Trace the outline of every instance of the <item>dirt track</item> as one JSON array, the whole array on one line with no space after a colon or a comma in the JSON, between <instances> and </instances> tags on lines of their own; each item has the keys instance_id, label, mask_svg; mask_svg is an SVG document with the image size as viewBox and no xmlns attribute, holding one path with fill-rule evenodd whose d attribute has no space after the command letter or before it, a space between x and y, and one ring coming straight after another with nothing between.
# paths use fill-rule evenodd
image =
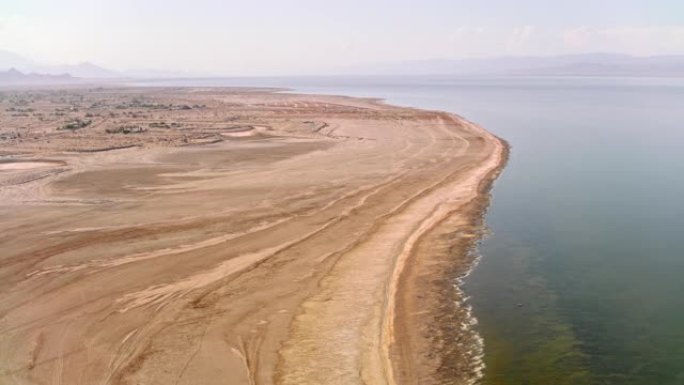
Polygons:
<instances>
[{"instance_id":1,"label":"dirt track","mask_svg":"<svg viewBox=\"0 0 684 385\"><path fill-rule=\"evenodd\" d=\"M437 322L466 322L460 308L446 320L438 303L451 285L448 275L467 269L470 259L467 251L478 234L487 187L504 162L505 144L474 124L448 114L388 106L371 100L214 89L210 90L100 90L95 94L110 101L127 98L131 93L147 99L180 100L198 108L138 111L115 118L142 126L151 122L177 120L179 128L166 128L122 136L102 134L112 116L105 114L80 132L65 133L26 124L33 134L0 142L0 150L17 165L0 167L0 384L326 384L465 383L476 374L477 357L469 357L469 337ZM4 116L4 128L20 123ZM107 146L128 148L99 151ZM48 109L38 97L33 103Z\"/></svg>"}]
</instances>

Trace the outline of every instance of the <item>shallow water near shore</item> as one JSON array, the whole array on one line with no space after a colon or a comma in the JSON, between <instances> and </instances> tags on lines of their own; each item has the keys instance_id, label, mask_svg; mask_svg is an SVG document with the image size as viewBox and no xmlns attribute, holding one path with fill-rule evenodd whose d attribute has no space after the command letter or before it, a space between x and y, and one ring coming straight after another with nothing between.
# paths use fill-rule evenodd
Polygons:
<instances>
[{"instance_id":1,"label":"shallow water near shore","mask_svg":"<svg viewBox=\"0 0 684 385\"><path fill-rule=\"evenodd\" d=\"M511 78L465 79L441 77L355 77L351 78L309 78L209 79L186 85L282 86L305 92L386 98L389 103L450 111L466 117L507 140L512 148L509 163L492 190L493 198L485 220L493 234L482 241L480 263L464 284L485 343L485 384L580 384L664 385L684 383L684 239L680 234L684 224L684 180L681 173L684 169L684 107L684 79L604 78Z\"/></svg>"}]
</instances>

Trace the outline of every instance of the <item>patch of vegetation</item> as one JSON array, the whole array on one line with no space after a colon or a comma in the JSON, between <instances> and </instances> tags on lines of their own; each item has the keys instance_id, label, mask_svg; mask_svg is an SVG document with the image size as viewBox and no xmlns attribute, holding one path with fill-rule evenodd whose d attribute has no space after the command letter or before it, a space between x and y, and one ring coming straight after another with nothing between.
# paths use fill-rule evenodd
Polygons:
<instances>
[{"instance_id":1,"label":"patch of vegetation","mask_svg":"<svg viewBox=\"0 0 684 385\"><path fill-rule=\"evenodd\" d=\"M69 130L74 131L89 126L92 122L92 120L86 120L76 119L72 121L71 121L57 129L60 130Z\"/></svg>"},{"instance_id":2,"label":"patch of vegetation","mask_svg":"<svg viewBox=\"0 0 684 385\"><path fill-rule=\"evenodd\" d=\"M20 137L21 136L17 133L13 132L9 132L7 133L0 133L0 140L7 140L16 139Z\"/></svg>"},{"instance_id":3,"label":"patch of vegetation","mask_svg":"<svg viewBox=\"0 0 684 385\"><path fill-rule=\"evenodd\" d=\"M147 131L146 129L140 126L134 125L123 125L121 126L108 128L104 131L109 134L135 134L142 133Z\"/></svg>"},{"instance_id":4,"label":"patch of vegetation","mask_svg":"<svg viewBox=\"0 0 684 385\"><path fill-rule=\"evenodd\" d=\"M21 108L11 107L6 109L7 112L27 113L33 112L35 110L32 108Z\"/></svg>"},{"instance_id":5,"label":"patch of vegetation","mask_svg":"<svg viewBox=\"0 0 684 385\"><path fill-rule=\"evenodd\" d=\"M30 104L30 101L25 99L19 98L20 99L15 99L11 101L13 104L18 105L25 106Z\"/></svg>"},{"instance_id":6,"label":"patch of vegetation","mask_svg":"<svg viewBox=\"0 0 684 385\"><path fill-rule=\"evenodd\" d=\"M170 123L171 124L161 121L163 122L155 122L149 123L149 127L152 128L162 128L167 129L181 127L181 124L176 122Z\"/></svg>"}]
</instances>

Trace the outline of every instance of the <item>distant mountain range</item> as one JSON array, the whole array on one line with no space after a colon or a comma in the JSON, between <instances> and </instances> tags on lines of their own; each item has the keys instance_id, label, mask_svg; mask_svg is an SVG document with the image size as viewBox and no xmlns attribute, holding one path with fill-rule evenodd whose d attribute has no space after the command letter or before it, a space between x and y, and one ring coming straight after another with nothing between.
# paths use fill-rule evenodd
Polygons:
<instances>
[{"instance_id":1,"label":"distant mountain range","mask_svg":"<svg viewBox=\"0 0 684 385\"><path fill-rule=\"evenodd\" d=\"M471 59L442 59L389 62L355 66L344 69L346 73L369 74L402 75L521 75L538 76L684 76L684 55L639 57L621 54L598 53L594 54L583 54L554 56L502 57Z\"/></svg>"},{"instance_id":2,"label":"distant mountain range","mask_svg":"<svg viewBox=\"0 0 684 385\"><path fill-rule=\"evenodd\" d=\"M625 76L684 77L684 55L679 55L640 57L622 54L602 53L552 56L517 56L465 59L440 59L401 61L366 64L344 67L329 71L329 75L444 75L477 76ZM144 70L114 71L88 62L71 65L56 65L51 66L38 63L11 52L0 50L0 71L13 69L25 76L27 81L33 83L40 82L40 74L54 76L43 80L58 81L54 77L61 77L61 81L66 81L65 75L82 80L112 80L135 79L211 77L216 75L200 75L192 73L174 71ZM0 82L7 83L6 79L17 77L17 73L1 75Z\"/></svg>"},{"instance_id":3,"label":"distant mountain range","mask_svg":"<svg viewBox=\"0 0 684 385\"><path fill-rule=\"evenodd\" d=\"M57 75L70 74L73 78L105 80L127 79L136 78L169 78L196 77L198 74L176 71L154 70L140 70L118 71L105 68L89 62L83 62L78 64L68 65L47 65L35 62L22 56L12 52L0 50L0 71L8 71L14 69L20 72L25 73L52 75Z\"/></svg>"},{"instance_id":4,"label":"distant mountain range","mask_svg":"<svg viewBox=\"0 0 684 385\"><path fill-rule=\"evenodd\" d=\"M59 65L51 66L38 63L11 52L5 51L0 51L0 71L12 69L25 73L30 73L50 75L57 75L68 74L73 77L82 78L96 78L100 79L107 78L120 78L125 76L117 72L86 62L73 65Z\"/></svg>"},{"instance_id":5,"label":"distant mountain range","mask_svg":"<svg viewBox=\"0 0 684 385\"><path fill-rule=\"evenodd\" d=\"M13 68L6 71L0 71L0 85L24 85L39 84L43 85L48 84L64 84L77 82L79 80L68 74L55 75L31 73L25 74Z\"/></svg>"}]
</instances>

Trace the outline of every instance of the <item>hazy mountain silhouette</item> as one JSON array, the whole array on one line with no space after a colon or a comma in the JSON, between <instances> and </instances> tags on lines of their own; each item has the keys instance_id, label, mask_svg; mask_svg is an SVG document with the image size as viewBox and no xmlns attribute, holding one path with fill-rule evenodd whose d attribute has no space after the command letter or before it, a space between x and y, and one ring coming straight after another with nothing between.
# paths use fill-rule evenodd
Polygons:
<instances>
[{"instance_id":1,"label":"hazy mountain silhouette","mask_svg":"<svg viewBox=\"0 0 684 385\"><path fill-rule=\"evenodd\" d=\"M75 82L77 79L68 74L63 74L57 75L33 73L25 74L15 68L11 68L6 71L0 71L0 85L19 85L42 84L62 84Z\"/></svg>"},{"instance_id":2,"label":"hazy mountain silhouette","mask_svg":"<svg viewBox=\"0 0 684 385\"><path fill-rule=\"evenodd\" d=\"M0 71L14 69L24 73L38 73L48 75L61 75L66 73L79 78L119 78L125 76L118 72L107 69L88 62L85 62L73 65L45 65L26 58L12 52L0 50Z\"/></svg>"},{"instance_id":3,"label":"hazy mountain silhouette","mask_svg":"<svg viewBox=\"0 0 684 385\"><path fill-rule=\"evenodd\" d=\"M68 73L75 77L82 78L120 78L125 76L116 71L107 69L88 62L83 62L78 64L72 65L44 66L36 66L36 72L51 74Z\"/></svg>"},{"instance_id":4,"label":"hazy mountain silhouette","mask_svg":"<svg viewBox=\"0 0 684 385\"><path fill-rule=\"evenodd\" d=\"M580 76L684 76L684 55L640 57L622 54L597 53L586 54L551 56L538 56L518 57L514 56L473 59L442 59L405 61L378 63L367 65L361 65L346 69L347 73L401 75L495 75Z\"/></svg>"},{"instance_id":5,"label":"hazy mountain silhouette","mask_svg":"<svg viewBox=\"0 0 684 385\"><path fill-rule=\"evenodd\" d=\"M457 59L435 59L400 61L363 64L338 68L329 72L331 74L358 75L499 75L558 76L684 76L684 55L667 55L644 57L610 53L584 54L549 56L507 56L487 58ZM39 73L49 75L69 74L76 78L93 79L152 78L183 78L198 77L196 73L152 69L146 70L130 70L121 72L108 69L88 62L72 65L43 65L11 52L0 50L0 71L14 68L24 73Z\"/></svg>"}]
</instances>

